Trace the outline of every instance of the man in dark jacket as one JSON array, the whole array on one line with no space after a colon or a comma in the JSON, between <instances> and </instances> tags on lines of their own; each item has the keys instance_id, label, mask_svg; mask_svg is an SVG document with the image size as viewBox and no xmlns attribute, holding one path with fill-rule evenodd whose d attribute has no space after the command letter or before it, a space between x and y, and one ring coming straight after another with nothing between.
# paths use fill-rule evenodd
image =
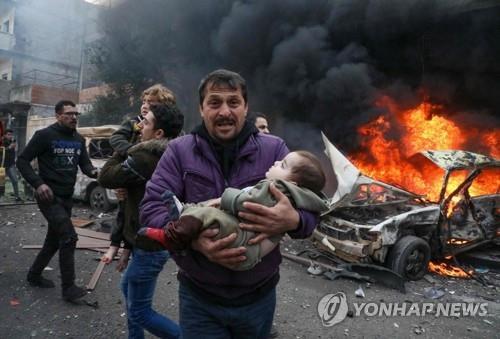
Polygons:
<instances>
[{"instance_id":1,"label":"man in dark jacket","mask_svg":"<svg viewBox=\"0 0 500 339\"><path fill-rule=\"evenodd\" d=\"M270 134L269 126L267 117L264 113L258 112L253 112L249 120L256 126L259 131L266 134Z\"/></svg>"},{"instance_id":2,"label":"man in dark jacket","mask_svg":"<svg viewBox=\"0 0 500 339\"><path fill-rule=\"evenodd\" d=\"M289 151L284 142L278 137L261 133L246 118L248 107L245 81L239 74L225 70L216 70L202 80L199 88L200 110L203 121L192 133L170 142L151 179L147 184L145 196L141 204L140 222L146 226L159 228L165 226L170 219L168 206L163 203L162 195L167 190L176 195L184 203L195 203L220 197L226 187L242 188L253 185L264 178L267 170L278 160L282 160ZM251 270L237 272L226 268L245 260L245 248L225 248L237 238L235 233L219 240L212 239L218 231L209 229L201 234L190 250L172 254L179 267L180 322L183 338L268 338L276 302L276 288L279 278L280 251L278 246ZM309 212L294 209L287 197L271 184L270 190L278 202L273 208L247 202L243 206L249 211L238 216L248 221L241 228L260 233L252 242L257 243L267 237L287 232L291 237L304 238L311 234L318 219Z\"/></svg>"},{"instance_id":3,"label":"man in dark jacket","mask_svg":"<svg viewBox=\"0 0 500 339\"><path fill-rule=\"evenodd\" d=\"M58 249L62 284L62 297L68 301L73 301L85 295L86 291L74 284L75 278L75 265L74 256L76 244L78 238L71 220L72 196L79 166L84 174L92 178L97 178L97 169L93 167L88 155L84 139L76 130L78 114L74 103L68 100L62 100L55 105L55 115L57 122L44 129L37 131L17 160L17 167L28 183L36 189L36 199L40 210L48 222L48 229L44 244L31 267L27 277L28 282L33 286L48 288L55 286L53 282L42 277L42 272ZM36 158L38 162L39 174L34 171L29 162Z\"/></svg>"},{"instance_id":4,"label":"man in dark jacket","mask_svg":"<svg viewBox=\"0 0 500 339\"><path fill-rule=\"evenodd\" d=\"M3 159L3 164L6 170L6 173L10 180L13 188L16 202L21 202L22 200L19 194L17 172L15 168L15 164L16 150L17 146L12 129L6 129L1 145L4 147L4 154L0 154L0 160L3 155L5 155L5 159Z\"/></svg>"},{"instance_id":5,"label":"man in dark jacket","mask_svg":"<svg viewBox=\"0 0 500 339\"><path fill-rule=\"evenodd\" d=\"M148 238L136 235L139 228L139 204L144 194L146 182L151 176L170 139L177 137L183 128L183 116L174 103L154 105L140 123L141 130L140 135L141 142L129 148L125 158L116 152L102 169L98 180L103 187L110 188L127 188L127 197L125 205L123 236L126 242L132 244L132 259L122 279L122 290L126 299L129 338L144 338L144 329L157 336L163 338L177 338L180 334L180 330L177 324L164 316L159 314L152 309L152 303L157 277L170 255L160 244Z\"/></svg>"}]
</instances>

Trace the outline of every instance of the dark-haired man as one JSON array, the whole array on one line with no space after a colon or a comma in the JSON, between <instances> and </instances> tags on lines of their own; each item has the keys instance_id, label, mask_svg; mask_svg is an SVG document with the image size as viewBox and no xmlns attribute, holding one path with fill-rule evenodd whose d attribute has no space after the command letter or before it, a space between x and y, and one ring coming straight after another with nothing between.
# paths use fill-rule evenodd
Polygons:
<instances>
[{"instance_id":1,"label":"dark-haired man","mask_svg":"<svg viewBox=\"0 0 500 339\"><path fill-rule=\"evenodd\" d=\"M176 338L180 336L179 326L175 322L153 310L152 301L158 276L170 255L159 243L142 236L135 236L139 227L139 204L144 194L146 181L149 180L169 141L178 136L182 130L184 117L173 102L151 106L149 111L140 123L140 138L141 142L129 148L125 157L117 153L103 166L98 180L102 186L109 188L127 188L127 197L125 204L124 227L122 231L122 235L125 241L132 245L132 259L122 279L122 288L126 301L129 338L144 338L144 328L157 337L166 338Z\"/></svg>"},{"instance_id":2,"label":"dark-haired man","mask_svg":"<svg viewBox=\"0 0 500 339\"><path fill-rule=\"evenodd\" d=\"M6 170L6 173L10 180L12 185L15 197L15 202L21 202L22 200L19 194L18 182L17 173L15 166L16 149L17 147L16 143L12 129L6 129L4 137L2 138L2 142L1 144L4 148L4 153L0 155L0 161L3 155L6 158L2 160Z\"/></svg>"},{"instance_id":3,"label":"dark-haired man","mask_svg":"<svg viewBox=\"0 0 500 339\"><path fill-rule=\"evenodd\" d=\"M17 160L17 167L28 183L36 189L36 199L40 210L48 222L47 234L42 248L31 267L28 273L27 279L30 285L45 288L54 287L54 283L42 276L42 272L56 252L59 251L59 262L61 274L63 300L72 301L80 298L86 294L85 290L75 285L75 263L74 254L78 238L71 220L72 198L78 167L88 176L93 178L97 178L97 169L92 165L87 152L84 138L76 130L79 114L74 103L68 100L61 100L55 106L56 123L36 132ZM34 171L29 162L36 158L38 162L39 174Z\"/></svg>"},{"instance_id":4,"label":"dark-haired man","mask_svg":"<svg viewBox=\"0 0 500 339\"><path fill-rule=\"evenodd\" d=\"M202 81L199 88L199 104L202 122L191 134L178 138L170 143L146 188L146 192L141 205L141 224L160 229L170 221L169 208L164 204L162 196L167 189L185 203L195 203L220 197L226 187L242 188L253 185L264 178L267 170L278 160L282 160L289 151L283 140L277 137L261 133L246 118L248 107L246 82L239 74L226 70L217 70L207 75ZM218 240L213 240L218 230L210 229L201 234L189 250L172 254L180 268L178 276L179 281L180 321L183 338L268 338L276 302L276 285L279 279L280 252L278 247L265 256L259 264L247 271L234 271L229 268L245 259L245 247L227 248L236 238L235 233ZM248 222L239 225L244 229L260 233L252 242L257 243L266 237L287 232L293 237L303 238L311 234L318 219L311 213L294 209L287 197L271 184L270 190L277 202L274 208L248 202L243 205L249 211L238 215Z\"/></svg>"},{"instance_id":5,"label":"dark-haired man","mask_svg":"<svg viewBox=\"0 0 500 339\"><path fill-rule=\"evenodd\" d=\"M252 114L251 121L257 128L261 133L270 134L269 126L267 117L264 113L256 112Z\"/></svg>"}]
</instances>

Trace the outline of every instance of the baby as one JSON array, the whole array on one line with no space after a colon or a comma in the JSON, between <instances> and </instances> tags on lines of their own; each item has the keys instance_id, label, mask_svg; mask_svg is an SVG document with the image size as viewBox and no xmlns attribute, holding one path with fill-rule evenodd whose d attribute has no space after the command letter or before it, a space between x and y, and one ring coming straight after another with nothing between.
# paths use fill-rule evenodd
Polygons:
<instances>
[{"instance_id":1,"label":"baby","mask_svg":"<svg viewBox=\"0 0 500 339\"><path fill-rule=\"evenodd\" d=\"M288 197L294 208L307 210L318 214L328 209L327 204L319 195L325 184L325 176L318 159L312 154L306 151L296 151L290 153L281 161L277 161L266 173L266 178L253 186L242 189L226 188L220 200L220 209L206 206L207 202L196 204L187 204L183 206L171 192L167 192L163 195L165 203L169 206L171 220L163 229L147 228L141 228L138 233L158 241L170 251L180 251L189 247L193 239L197 238L200 232L213 225L219 225L219 231L215 239L223 238L233 233L237 233L237 237L231 247L246 247L246 260L240 263L234 270L248 270L258 264L262 258L276 247L282 235L270 237L257 244L249 245L248 241L255 236L255 232L247 231L240 229L237 216L239 211L244 211L243 202L254 202L270 207L276 204L275 197L268 191L271 183Z\"/></svg>"}]
</instances>

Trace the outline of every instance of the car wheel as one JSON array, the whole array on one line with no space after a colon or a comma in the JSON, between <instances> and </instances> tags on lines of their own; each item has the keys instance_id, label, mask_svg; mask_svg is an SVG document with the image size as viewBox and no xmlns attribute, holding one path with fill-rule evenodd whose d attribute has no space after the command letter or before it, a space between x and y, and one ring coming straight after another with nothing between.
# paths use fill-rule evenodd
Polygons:
<instances>
[{"instance_id":1,"label":"car wheel","mask_svg":"<svg viewBox=\"0 0 500 339\"><path fill-rule=\"evenodd\" d=\"M111 204L108 199L106 195L106 192L104 188L100 186L95 186L92 190L89 196L89 202L92 209L98 211L106 212L110 210L111 208Z\"/></svg>"},{"instance_id":2,"label":"car wheel","mask_svg":"<svg viewBox=\"0 0 500 339\"><path fill-rule=\"evenodd\" d=\"M388 267L408 280L418 280L422 278L427 271L428 264L430 259L430 247L428 243L421 238L414 236L405 236L400 239L397 242L391 249L388 256L387 265Z\"/></svg>"}]
</instances>

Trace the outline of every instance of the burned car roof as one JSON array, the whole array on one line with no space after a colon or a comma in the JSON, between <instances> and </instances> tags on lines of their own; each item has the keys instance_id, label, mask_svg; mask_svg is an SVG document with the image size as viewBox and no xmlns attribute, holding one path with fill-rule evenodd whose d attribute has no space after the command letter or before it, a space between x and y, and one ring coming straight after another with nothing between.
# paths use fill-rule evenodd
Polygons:
<instances>
[{"instance_id":1,"label":"burned car roof","mask_svg":"<svg viewBox=\"0 0 500 339\"><path fill-rule=\"evenodd\" d=\"M491 157L467 151L457 150L428 150L426 151L421 151L420 153L441 168L448 170L457 170L478 168L491 167L500 167L500 161Z\"/></svg>"}]
</instances>

